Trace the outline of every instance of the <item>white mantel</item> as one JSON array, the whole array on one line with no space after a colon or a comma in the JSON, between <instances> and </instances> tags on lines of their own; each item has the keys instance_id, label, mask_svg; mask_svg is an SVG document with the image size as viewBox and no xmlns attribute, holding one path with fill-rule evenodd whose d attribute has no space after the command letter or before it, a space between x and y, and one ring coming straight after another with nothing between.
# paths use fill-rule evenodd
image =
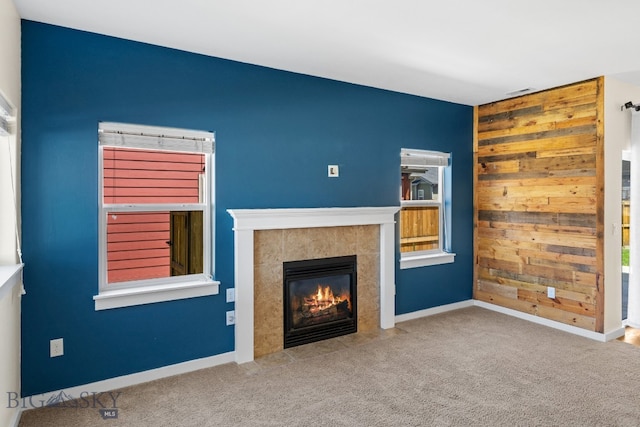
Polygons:
<instances>
[{"instance_id":1,"label":"white mantel","mask_svg":"<svg viewBox=\"0 0 640 427\"><path fill-rule=\"evenodd\" d=\"M374 225L380 225L380 325L384 330L395 326L395 221L394 217L400 208L393 206L389 207L324 208L280 209L231 209L227 211L234 218L235 300L235 351L237 363L245 363L254 360L254 230Z\"/></svg>"}]
</instances>

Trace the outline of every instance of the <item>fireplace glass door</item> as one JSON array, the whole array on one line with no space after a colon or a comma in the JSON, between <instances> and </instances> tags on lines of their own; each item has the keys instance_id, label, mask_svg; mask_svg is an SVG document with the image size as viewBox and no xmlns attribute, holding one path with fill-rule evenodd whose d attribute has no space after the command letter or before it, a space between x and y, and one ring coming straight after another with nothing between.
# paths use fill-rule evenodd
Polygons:
<instances>
[{"instance_id":1,"label":"fireplace glass door","mask_svg":"<svg viewBox=\"0 0 640 427\"><path fill-rule=\"evenodd\" d=\"M356 255L352 256L317 259L284 263L284 344L285 348L356 332L357 328L356 307Z\"/></svg>"}]
</instances>

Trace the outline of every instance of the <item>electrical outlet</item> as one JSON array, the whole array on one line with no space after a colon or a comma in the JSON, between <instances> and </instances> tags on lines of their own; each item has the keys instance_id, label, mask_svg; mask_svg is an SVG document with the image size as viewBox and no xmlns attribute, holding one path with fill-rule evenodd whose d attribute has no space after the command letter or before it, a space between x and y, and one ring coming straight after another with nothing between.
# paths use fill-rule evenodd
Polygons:
<instances>
[{"instance_id":1,"label":"electrical outlet","mask_svg":"<svg viewBox=\"0 0 640 427\"><path fill-rule=\"evenodd\" d=\"M555 299L556 295L556 291L555 287L547 287L547 294L548 298L553 299Z\"/></svg>"},{"instance_id":2,"label":"electrical outlet","mask_svg":"<svg viewBox=\"0 0 640 427\"><path fill-rule=\"evenodd\" d=\"M235 311L227 311L226 314L226 324L227 326L236 324L235 323Z\"/></svg>"},{"instance_id":3,"label":"electrical outlet","mask_svg":"<svg viewBox=\"0 0 640 427\"><path fill-rule=\"evenodd\" d=\"M229 303L234 302L235 300L235 288L228 288L226 291L226 302Z\"/></svg>"},{"instance_id":4,"label":"electrical outlet","mask_svg":"<svg viewBox=\"0 0 640 427\"><path fill-rule=\"evenodd\" d=\"M63 337L58 339L54 339L50 340L50 357L55 357L62 356L64 353Z\"/></svg>"}]
</instances>

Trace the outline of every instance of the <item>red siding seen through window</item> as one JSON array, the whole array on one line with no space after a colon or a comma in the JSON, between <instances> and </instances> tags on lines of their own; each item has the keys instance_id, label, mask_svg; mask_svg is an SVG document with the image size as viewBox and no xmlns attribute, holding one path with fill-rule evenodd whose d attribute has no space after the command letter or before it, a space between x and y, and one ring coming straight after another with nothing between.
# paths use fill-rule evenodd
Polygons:
<instances>
[{"instance_id":1,"label":"red siding seen through window","mask_svg":"<svg viewBox=\"0 0 640 427\"><path fill-rule=\"evenodd\" d=\"M204 173L204 154L180 153L105 147L103 152L104 178L103 196L105 204L151 204L174 203L199 203L199 176ZM169 221L171 213L167 212L109 212L107 220L107 283L115 283L134 280L168 277L170 273Z\"/></svg>"},{"instance_id":2,"label":"red siding seen through window","mask_svg":"<svg viewBox=\"0 0 640 427\"><path fill-rule=\"evenodd\" d=\"M111 204L180 203L198 203L198 189L199 175L203 173L204 165L204 154L181 153L115 148L104 147L104 204Z\"/></svg>"}]
</instances>

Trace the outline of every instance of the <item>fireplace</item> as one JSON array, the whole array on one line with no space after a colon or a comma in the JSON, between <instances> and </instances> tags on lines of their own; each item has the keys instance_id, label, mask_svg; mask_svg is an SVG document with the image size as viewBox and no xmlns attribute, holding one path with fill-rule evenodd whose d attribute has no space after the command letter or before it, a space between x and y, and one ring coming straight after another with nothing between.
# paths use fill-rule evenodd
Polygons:
<instances>
[{"instance_id":1,"label":"fireplace","mask_svg":"<svg viewBox=\"0 0 640 427\"><path fill-rule=\"evenodd\" d=\"M283 288L284 316L284 348L291 347L357 332L356 255L285 262L283 262L284 284Z\"/></svg>"},{"instance_id":2,"label":"fireplace","mask_svg":"<svg viewBox=\"0 0 640 427\"><path fill-rule=\"evenodd\" d=\"M233 218L234 241L235 313L235 357L237 363L247 363L259 357L283 350L283 262L357 254L358 272L358 331L393 328L395 323L395 216L399 210L399 206L375 207L277 209L231 209L227 211Z\"/></svg>"}]
</instances>

